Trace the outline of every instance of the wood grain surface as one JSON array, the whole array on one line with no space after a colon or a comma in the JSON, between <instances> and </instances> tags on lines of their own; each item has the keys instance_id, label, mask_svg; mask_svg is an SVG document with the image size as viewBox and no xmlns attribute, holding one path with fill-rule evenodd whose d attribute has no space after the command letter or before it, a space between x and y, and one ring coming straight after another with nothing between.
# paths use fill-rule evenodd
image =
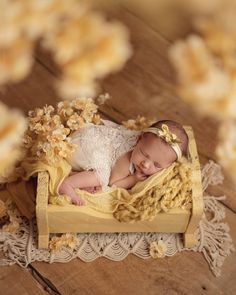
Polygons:
<instances>
[{"instance_id":1,"label":"wood grain surface","mask_svg":"<svg viewBox=\"0 0 236 295\"><path fill-rule=\"evenodd\" d=\"M214 294L231 295L236 294L236 253L232 254L224 263L221 277L214 277L202 253L189 252L179 253L172 257L157 260L151 259L143 260L132 255L120 262L115 262L102 258L90 263L85 263L77 259L65 264L54 263L50 265L45 263L39 262L32 263L26 270L17 266L5 267L0 268L0 294L94 294L98 295L111 294L169 294ZM112 98L107 105L101 108L101 112L107 117L117 122L133 118L138 114L159 119L168 118L193 127L200 157L200 161L203 165L210 159L216 160L214 149L217 143L217 132L218 122L212 118L202 117L175 95L174 87L175 77L174 72L168 60L167 52L170 45L176 37L185 35L191 29L181 25L182 29L170 34L167 27L151 24L132 6L123 5L123 7L110 11L109 18L118 18L129 27L134 53L122 71L107 78L101 83L101 91L109 92ZM52 83L59 77L59 72L48 54L37 49L35 62L32 73L26 80L16 85L8 85L0 95L0 99L10 106L19 108L26 112L30 109L48 104L55 104L59 99L52 87ZM223 202L226 209L226 222L230 225L232 238L236 242L236 222L235 215L236 207L235 188L229 177L224 171L225 177L224 184L213 188L209 188L208 193L214 195L226 195L227 199Z\"/></svg>"}]
</instances>

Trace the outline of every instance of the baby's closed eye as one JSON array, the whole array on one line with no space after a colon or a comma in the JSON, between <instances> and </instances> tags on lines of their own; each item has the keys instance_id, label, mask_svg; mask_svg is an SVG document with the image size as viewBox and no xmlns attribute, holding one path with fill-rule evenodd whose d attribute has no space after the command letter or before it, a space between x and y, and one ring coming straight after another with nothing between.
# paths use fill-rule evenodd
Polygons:
<instances>
[{"instance_id":1,"label":"baby's closed eye","mask_svg":"<svg viewBox=\"0 0 236 295\"><path fill-rule=\"evenodd\" d=\"M139 149L142 155L144 155L147 159L148 157L148 156L141 148Z\"/></svg>"}]
</instances>

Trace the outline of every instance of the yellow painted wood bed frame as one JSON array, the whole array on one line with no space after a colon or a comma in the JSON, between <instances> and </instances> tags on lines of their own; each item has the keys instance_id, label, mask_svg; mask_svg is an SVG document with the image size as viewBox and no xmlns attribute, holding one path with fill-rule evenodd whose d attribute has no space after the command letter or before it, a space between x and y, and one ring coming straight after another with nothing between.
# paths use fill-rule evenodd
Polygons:
<instances>
[{"instance_id":1,"label":"yellow painted wood bed frame","mask_svg":"<svg viewBox=\"0 0 236 295\"><path fill-rule=\"evenodd\" d=\"M195 231L203 214L203 201L200 166L194 135L191 126L184 126L189 138L189 156L193 164L192 183L192 209L189 210L177 208L171 209L167 212L159 212L153 221L140 221L133 223L118 222L115 218L109 219L95 217L89 213L89 209L84 206L67 205L63 206L48 204L48 188L49 176L47 172L42 172L38 173L38 180L36 202L36 213L38 232L38 248L48 248L49 238L49 233L96 233L127 232L150 232L183 233L185 247L193 247L196 243Z\"/></svg>"}]
</instances>

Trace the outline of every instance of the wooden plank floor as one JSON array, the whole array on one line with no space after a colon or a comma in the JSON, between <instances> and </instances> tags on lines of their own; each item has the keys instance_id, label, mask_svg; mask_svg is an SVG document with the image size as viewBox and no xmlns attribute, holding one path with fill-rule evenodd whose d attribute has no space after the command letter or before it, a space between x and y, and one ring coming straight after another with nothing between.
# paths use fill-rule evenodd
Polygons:
<instances>
[{"instance_id":1,"label":"wooden plank floor","mask_svg":"<svg viewBox=\"0 0 236 295\"><path fill-rule=\"evenodd\" d=\"M190 252L185 252L169 258L154 260L142 260L132 255L120 262L115 262L102 258L90 263L85 263L77 259L65 264L56 263L51 265L40 262L33 263L25 271L17 266L6 267L0 268L1 294L82 294L141 294L236 294L236 253L232 254L225 262L222 269L222 276L218 278L213 276L202 254ZM167 51L173 39L173 35L169 38L160 28L149 24L129 7L124 7L111 12L109 16L122 20L130 28L131 40L134 50L134 55L120 73L112 75L102 82L101 89L113 95L108 105L101 108L103 114L117 122L138 116L138 114L159 119L168 118L193 126L200 156L201 163L205 163L210 159L215 159L214 148L217 142L216 132L217 122L210 118L202 118L176 96L174 90L175 77L167 56ZM6 87L5 92L0 94L0 99L10 106L18 107L25 111L48 104L55 104L58 98L51 85L58 77L57 70L47 54L37 51L35 64L32 73L24 82ZM236 224L235 213L236 209L235 188L227 174L224 185L209 189L209 193L216 195L227 195L227 200L223 202L226 209L226 221L230 225L232 238L236 242Z\"/></svg>"}]
</instances>

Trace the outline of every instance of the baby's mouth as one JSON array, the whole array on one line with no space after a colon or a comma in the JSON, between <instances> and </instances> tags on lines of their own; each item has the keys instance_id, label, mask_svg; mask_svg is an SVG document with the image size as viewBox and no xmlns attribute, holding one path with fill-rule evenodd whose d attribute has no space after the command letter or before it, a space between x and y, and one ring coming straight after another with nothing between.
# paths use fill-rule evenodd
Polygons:
<instances>
[{"instance_id":1,"label":"baby's mouth","mask_svg":"<svg viewBox=\"0 0 236 295\"><path fill-rule=\"evenodd\" d=\"M141 167L137 165L136 164L136 169L140 172L144 174L145 174L145 173Z\"/></svg>"}]
</instances>

